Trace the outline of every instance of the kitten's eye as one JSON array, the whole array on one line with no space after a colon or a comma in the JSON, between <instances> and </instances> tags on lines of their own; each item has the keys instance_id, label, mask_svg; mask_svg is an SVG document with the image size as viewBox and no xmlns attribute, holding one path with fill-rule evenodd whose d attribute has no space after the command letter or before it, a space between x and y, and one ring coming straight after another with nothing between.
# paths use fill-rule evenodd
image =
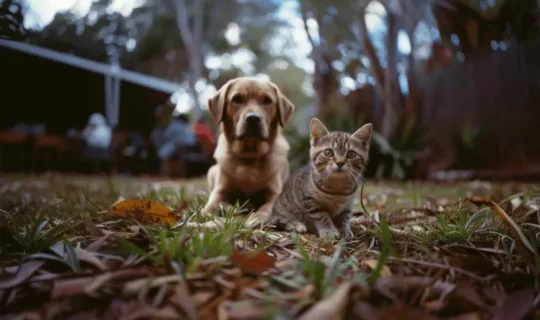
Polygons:
<instances>
[{"instance_id":1,"label":"kitten's eye","mask_svg":"<svg viewBox=\"0 0 540 320\"><path fill-rule=\"evenodd\" d=\"M333 150L329 149L327 149L324 151L324 155L328 157L332 157L334 153L333 154Z\"/></svg>"},{"instance_id":2,"label":"kitten's eye","mask_svg":"<svg viewBox=\"0 0 540 320\"><path fill-rule=\"evenodd\" d=\"M264 105L267 105L272 103L273 102L271 98L268 96L264 96L263 101L262 101Z\"/></svg>"},{"instance_id":3,"label":"kitten's eye","mask_svg":"<svg viewBox=\"0 0 540 320\"><path fill-rule=\"evenodd\" d=\"M243 96L239 95L235 95L232 99L233 102L237 104L240 104L244 102L244 100Z\"/></svg>"},{"instance_id":4,"label":"kitten's eye","mask_svg":"<svg viewBox=\"0 0 540 320\"><path fill-rule=\"evenodd\" d=\"M356 157L357 155L357 153L356 152L351 150L352 151L348 151L347 154L347 158L352 159Z\"/></svg>"}]
</instances>

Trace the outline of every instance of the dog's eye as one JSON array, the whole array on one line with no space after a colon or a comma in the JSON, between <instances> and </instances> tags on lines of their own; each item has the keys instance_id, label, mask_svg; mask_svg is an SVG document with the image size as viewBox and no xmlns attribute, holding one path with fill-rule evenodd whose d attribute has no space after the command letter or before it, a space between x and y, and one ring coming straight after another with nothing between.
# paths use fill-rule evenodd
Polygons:
<instances>
[{"instance_id":1,"label":"dog's eye","mask_svg":"<svg viewBox=\"0 0 540 320\"><path fill-rule=\"evenodd\" d=\"M235 95L232 99L233 102L239 104L243 103L244 101L244 100L243 96L239 95Z\"/></svg>"},{"instance_id":2,"label":"dog's eye","mask_svg":"<svg viewBox=\"0 0 540 320\"><path fill-rule=\"evenodd\" d=\"M268 96L264 96L263 100L263 104L267 105L272 103L273 102L271 98Z\"/></svg>"},{"instance_id":3,"label":"dog's eye","mask_svg":"<svg viewBox=\"0 0 540 320\"><path fill-rule=\"evenodd\" d=\"M332 157L333 155L334 154L332 149L328 149L324 150L324 155L328 157Z\"/></svg>"},{"instance_id":4,"label":"dog's eye","mask_svg":"<svg viewBox=\"0 0 540 320\"><path fill-rule=\"evenodd\" d=\"M347 158L352 159L356 157L357 155L358 154L354 151L351 150L347 152Z\"/></svg>"}]
</instances>

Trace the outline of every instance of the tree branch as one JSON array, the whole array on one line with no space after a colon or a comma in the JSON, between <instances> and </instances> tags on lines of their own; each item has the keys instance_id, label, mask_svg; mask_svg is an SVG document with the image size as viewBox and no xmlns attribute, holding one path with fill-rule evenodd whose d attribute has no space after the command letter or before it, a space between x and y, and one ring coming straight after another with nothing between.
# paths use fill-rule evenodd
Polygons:
<instances>
[{"instance_id":1,"label":"tree branch","mask_svg":"<svg viewBox=\"0 0 540 320\"><path fill-rule=\"evenodd\" d=\"M202 36L204 17L204 1L206 0L196 0L194 6L194 13L193 11L194 17L193 37L197 46L200 46L202 41Z\"/></svg>"},{"instance_id":2,"label":"tree branch","mask_svg":"<svg viewBox=\"0 0 540 320\"><path fill-rule=\"evenodd\" d=\"M315 51L318 46L314 43L313 37L312 37L307 24L307 14L306 16L307 9L305 3L302 1L300 1L300 11L303 23L304 29L307 35L313 51Z\"/></svg>"},{"instance_id":3,"label":"tree branch","mask_svg":"<svg viewBox=\"0 0 540 320\"><path fill-rule=\"evenodd\" d=\"M364 48L369 59L370 63L370 68L376 82L376 90L382 98L385 94L385 78L384 71L382 67L378 57L377 58L376 50L369 35L365 18L365 6L360 13L359 22L360 31L361 35L361 41Z\"/></svg>"},{"instance_id":4,"label":"tree branch","mask_svg":"<svg viewBox=\"0 0 540 320\"><path fill-rule=\"evenodd\" d=\"M176 20L179 31L183 41L187 48L191 50L195 44L191 30L189 26L189 21L187 9L186 0L172 0L175 6L176 12Z\"/></svg>"}]
</instances>

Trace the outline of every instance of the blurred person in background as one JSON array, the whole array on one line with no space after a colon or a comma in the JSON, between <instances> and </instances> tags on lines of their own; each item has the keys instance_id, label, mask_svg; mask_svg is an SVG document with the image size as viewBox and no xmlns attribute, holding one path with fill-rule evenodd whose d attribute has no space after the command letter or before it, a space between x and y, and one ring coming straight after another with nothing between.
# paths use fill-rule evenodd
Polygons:
<instances>
[{"instance_id":1,"label":"blurred person in background","mask_svg":"<svg viewBox=\"0 0 540 320\"><path fill-rule=\"evenodd\" d=\"M90 117L86 126L81 133L82 137L85 141L87 146L92 149L102 150L106 150L110 147L112 138L112 129L108 125L105 118L102 114L98 113L93 113Z\"/></svg>"},{"instance_id":2,"label":"blurred person in background","mask_svg":"<svg viewBox=\"0 0 540 320\"><path fill-rule=\"evenodd\" d=\"M198 144L196 136L191 128L186 114L174 115L174 105L167 103L168 104L158 106L155 111L156 121L156 125L150 135L150 139L155 149L155 153L159 161L159 173L169 175L174 172L179 172L180 175L185 175L186 156L190 149L196 148Z\"/></svg>"},{"instance_id":3,"label":"blurred person in background","mask_svg":"<svg viewBox=\"0 0 540 320\"><path fill-rule=\"evenodd\" d=\"M199 141L204 152L212 154L214 150L216 142L216 137L214 133L208 125L204 116L201 116L199 120L195 124L194 130L196 135L199 139Z\"/></svg>"},{"instance_id":4,"label":"blurred person in background","mask_svg":"<svg viewBox=\"0 0 540 320\"><path fill-rule=\"evenodd\" d=\"M90 172L95 173L103 170L108 171L111 160L111 150L110 150L112 139L112 128L108 125L104 116L99 113L94 113L89 118L87 125L82 131L80 135L85 144L83 154L84 162L90 162L91 167Z\"/></svg>"}]
</instances>

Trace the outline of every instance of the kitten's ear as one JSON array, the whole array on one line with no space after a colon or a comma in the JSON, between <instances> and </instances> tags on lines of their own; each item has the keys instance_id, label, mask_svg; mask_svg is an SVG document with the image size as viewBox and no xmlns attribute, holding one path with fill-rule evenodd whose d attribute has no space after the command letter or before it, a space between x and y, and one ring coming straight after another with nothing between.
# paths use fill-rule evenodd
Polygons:
<instances>
[{"instance_id":1,"label":"kitten's ear","mask_svg":"<svg viewBox=\"0 0 540 320\"><path fill-rule=\"evenodd\" d=\"M310 139L311 145L317 144L320 140L320 138L324 137L325 136L329 133L325 126L324 125L320 120L316 118L312 118L310 125Z\"/></svg>"},{"instance_id":2,"label":"kitten's ear","mask_svg":"<svg viewBox=\"0 0 540 320\"><path fill-rule=\"evenodd\" d=\"M352 135L353 138L357 139L366 143L366 147L369 148L372 134L372 125L373 124L369 123L363 126L355 132Z\"/></svg>"}]
</instances>

